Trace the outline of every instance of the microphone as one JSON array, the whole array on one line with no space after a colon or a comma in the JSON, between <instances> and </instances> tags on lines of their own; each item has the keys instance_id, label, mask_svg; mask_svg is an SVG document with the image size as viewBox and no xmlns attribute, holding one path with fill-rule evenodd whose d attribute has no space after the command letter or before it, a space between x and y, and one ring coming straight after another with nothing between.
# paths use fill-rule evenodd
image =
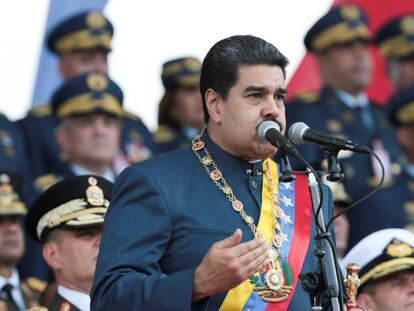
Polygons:
<instances>
[{"instance_id":1,"label":"microphone","mask_svg":"<svg viewBox=\"0 0 414 311\"><path fill-rule=\"evenodd\" d=\"M298 153L294 146L287 141L280 131L280 125L274 121L268 120L263 122L259 125L258 132L258 136L263 139L268 141L274 146L285 151L286 152L296 156L298 155Z\"/></svg>"},{"instance_id":2,"label":"microphone","mask_svg":"<svg viewBox=\"0 0 414 311\"><path fill-rule=\"evenodd\" d=\"M349 150L354 152L365 153L369 153L372 151L367 147L358 145L349 140L347 140L311 129L309 126L302 122L296 122L290 126L288 133L289 139L295 144L303 144L307 142L312 143L319 145L323 149L332 151L345 150Z\"/></svg>"}]
</instances>

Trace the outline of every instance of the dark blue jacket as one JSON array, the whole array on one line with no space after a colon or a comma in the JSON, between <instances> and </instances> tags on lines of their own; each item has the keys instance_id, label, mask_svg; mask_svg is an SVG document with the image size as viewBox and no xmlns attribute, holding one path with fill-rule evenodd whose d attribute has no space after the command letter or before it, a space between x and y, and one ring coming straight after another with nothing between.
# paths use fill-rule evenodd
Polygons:
<instances>
[{"instance_id":1,"label":"dark blue jacket","mask_svg":"<svg viewBox=\"0 0 414 311\"><path fill-rule=\"evenodd\" d=\"M243 232L243 242L252 239L251 231L238 214L232 209L228 200L207 175L203 167L190 148L185 148L166 153L153 159L128 168L118 177L114 187L113 198L105 218L104 229L91 297L91 310L219 310L226 293L224 292L213 296L191 305L192 289L195 270L213 243L228 237L239 227ZM258 174L248 175L246 169L261 171L262 162L253 164L235 157L225 152L206 137L207 147L227 181L244 205L246 212L254 218L256 226L259 218L262 192L262 176ZM298 284L288 311L301 311L310 309L309 297ZM314 271L318 266L313 254L314 244L311 239L301 272ZM332 214L331 206L332 200L330 191L324 190L324 213L326 217ZM315 228L312 222L311 236L315 236Z\"/></svg>"}]
</instances>

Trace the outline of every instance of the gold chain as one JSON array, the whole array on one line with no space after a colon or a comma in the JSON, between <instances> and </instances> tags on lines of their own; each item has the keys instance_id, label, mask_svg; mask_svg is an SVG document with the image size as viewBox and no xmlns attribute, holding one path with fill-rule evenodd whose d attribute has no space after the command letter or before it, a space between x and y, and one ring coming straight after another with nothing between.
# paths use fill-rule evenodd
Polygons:
<instances>
[{"instance_id":1,"label":"gold chain","mask_svg":"<svg viewBox=\"0 0 414 311\"><path fill-rule=\"evenodd\" d=\"M192 149L207 173L214 183L224 194L229 200L233 208L242 218L249 227L252 232L254 237L256 238L258 233L256 225L254 223L254 219L245 212L243 204L236 196L219 169L216 164L201 138L203 131L201 133L195 136L192 141ZM270 171L269 161L265 161L266 175L269 184L271 196L271 202L273 221L273 236L272 241L273 247L270 249L273 250L269 256L271 259L276 260L280 258L279 250L283 244L283 240L281 236L283 230L281 218L282 218L282 213L279 208L278 201L278 193L274 192L273 181ZM200 151L204 152L204 156L200 155ZM213 166L213 170L209 169Z\"/></svg>"}]
</instances>

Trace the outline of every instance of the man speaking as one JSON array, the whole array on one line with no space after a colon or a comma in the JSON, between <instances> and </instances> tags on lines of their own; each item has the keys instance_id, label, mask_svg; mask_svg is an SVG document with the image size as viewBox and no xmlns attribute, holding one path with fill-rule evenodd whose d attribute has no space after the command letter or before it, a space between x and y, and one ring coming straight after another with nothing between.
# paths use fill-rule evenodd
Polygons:
<instances>
[{"instance_id":1,"label":"man speaking","mask_svg":"<svg viewBox=\"0 0 414 311\"><path fill-rule=\"evenodd\" d=\"M233 36L216 43L208 53L202 65L200 85L207 128L194 138L191 147L170 152L125 170L115 184L113 200L107 214L92 294L91 310L266 310L310 310L310 300L298 281L300 271L313 271L316 267L311 238L316 232L311 215L310 197L305 176L298 175L295 181L290 183L278 183L278 165L270 159L278 151L272 144L259 138L258 128L263 121L272 120L281 125L281 132L285 131L285 70L288 60L274 46L259 38L251 36ZM331 193L324 190L324 212L331 214Z\"/></svg>"}]
</instances>

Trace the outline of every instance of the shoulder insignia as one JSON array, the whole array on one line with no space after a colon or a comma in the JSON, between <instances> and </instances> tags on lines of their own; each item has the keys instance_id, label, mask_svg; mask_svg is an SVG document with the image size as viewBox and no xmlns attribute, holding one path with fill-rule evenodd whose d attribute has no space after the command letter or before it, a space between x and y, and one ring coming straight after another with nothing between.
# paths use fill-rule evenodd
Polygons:
<instances>
[{"instance_id":1,"label":"shoulder insignia","mask_svg":"<svg viewBox=\"0 0 414 311\"><path fill-rule=\"evenodd\" d=\"M157 143L163 143L170 142L174 140L175 136L174 132L167 126L160 126L157 131L153 134L154 141Z\"/></svg>"},{"instance_id":2,"label":"shoulder insignia","mask_svg":"<svg viewBox=\"0 0 414 311\"><path fill-rule=\"evenodd\" d=\"M52 112L50 105L46 105L41 105L34 107L29 110L28 114L33 116L40 117L50 115Z\"/></svg>"},{"instance_id":3,"label":"shoulder insignia","mask_svg":"<svg viewBox=\"0 0 414 311\"><path fill-rule=\"evenodd\" d=\"M331 119L326 122L326 126L332 133L337 134L341 132L343 128L343 127L342 123L334 119Z\"/></svg>"},{"instance_id":4,"label":"shoulder insignia","mask_svg":"<svg viewBox=\"0 0 414 311\"><path fill-rule=\"evenodd\" d=\"M28 277L24 282L30 289L39 293L43 293L47 286L47 283L44 281L35 277Z\"/></svg>"},{"instance_id":5,"label":"shoulder insignia","mask_svg":"<svg viewBox=\"0 0 414 311\"><path fill-rule=\"evenodd\" d=\"M61 177L54 174L48 174L37 177L35 180L34 183L35 188L40 192L42 192L57 182L61 179Z\"/></svg>"},{"instance_id":6,"label":"shoulder insignia","mask_svg":"<svg viewBox=\"0 0 414 311\"><path fill-rule=\"evenodd\" d=\"M124 110L124 117L128 118L129 119L136 120L140 120L140 117L137 115L131 112Z\"/></svg>"},{"instance_id":7,"label":"shoulder insignia","mask_svg":"<svg viewBox=\"0 0 414 311\"><path fill-rule=\"evenodd\" d=\"M297 93L295 97L296 99L301 101L304 103L310 104L314 103L318 101L320 97L319 92L315 91L301 91Z\"/></svg>"}]
</instances>

